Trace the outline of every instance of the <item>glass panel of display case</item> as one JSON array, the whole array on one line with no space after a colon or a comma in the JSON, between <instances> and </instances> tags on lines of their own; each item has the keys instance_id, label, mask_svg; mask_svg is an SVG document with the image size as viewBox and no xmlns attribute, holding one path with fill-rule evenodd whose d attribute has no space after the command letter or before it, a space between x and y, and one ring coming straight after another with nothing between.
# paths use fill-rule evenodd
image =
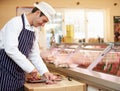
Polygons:
<instances>
[{"instance_id":1,"label":"glass panel of display case","mask_svg":"<svg viewBox=\"0 0 120 91\"><path fill-rule=\"evenodd\" d=\"M47 56L47 62L52 62L57 67L68 67L75 68L77 67L89 70L97 71L98 72L102 72L108 74L119 76L120 76L120 51L119 43L106 43L90 44L83 43L79 44L68 44L64 43L66 44L60 44L50 48L46 54ZM45 54L44 52L43 54ZM50 55L47 55L48 54Z\"/></svg>"}]
</instances>

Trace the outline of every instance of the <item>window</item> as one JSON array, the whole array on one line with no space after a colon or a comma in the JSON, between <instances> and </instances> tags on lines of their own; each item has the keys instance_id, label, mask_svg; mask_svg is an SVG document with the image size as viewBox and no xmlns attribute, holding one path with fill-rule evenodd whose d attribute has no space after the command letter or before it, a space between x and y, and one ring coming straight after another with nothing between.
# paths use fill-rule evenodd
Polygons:
<instances>
[{"instance_id":1,"label":"window","mask_svg":"<svg viewBox=\"0 0 120 91\"><path fill-rule=\"evenodd\" d=\"M102 10L97 10L89 9L91 10L81 9L66 9L65 11L64 9L65 19L65 25L71 24L74 25L74 39L85 39L87 40L91 38L96 38L101 37L99 38L104 38L104 11Z\"/></svg>"},{"instance_id":2,"label":"window","mask_svg":"<svg viewBox=\"0 0 120 91\"><path fill-rule=\"evenodd\" d=\"M86 23L87 27L86 26L87 30L87 38L94 38L99 37L103 38L104 36L104 24L103 19L104 19L103 15L104 15L102 11L90 11L86 12L87 25Z\"/></svg>"},{"instance_id":3,"label":"window","mask_svg":"<svg viewBox=\"0 0 120 91\"><path fill-rule=\"evenodd\" d=\"M51 32L50 34L51 29L54 29L55 35L55 39L57 43L60 43L59 37L57 36L61 35L65 36L66 34L66 25L70 25L70 24L74 26L74 38L75 42L79 42L79 40L84 39L85 39L87 43L90 38L97 38L95 39L99 38L97 37L104 38L104 10L100 9L69 9L63 8L65 9L57 9L57 13L54 20L45 25L45 30L47 31L46 35L47 39L47 45L49 45L48 47L50 46L50 42Z\"/></svg>"},{"instance_id":4,"label":"window","mask_svg":"<svg viewBox=\"0 0 120 91\"><path fill-rule=\"evenodd\" d=\"M46 41L47 47L48 49L51 45L51 41L53 41L50 39L54 39L52 37L55 37L55 43L61 43L61 39L60 39L62 36L63 35L62 30L62 13L61 12L57 12L53 20L45 25L46 37ZM53 36L51 32L53 31L54 32L54 36Z\"/></svg>"}]
</instances>

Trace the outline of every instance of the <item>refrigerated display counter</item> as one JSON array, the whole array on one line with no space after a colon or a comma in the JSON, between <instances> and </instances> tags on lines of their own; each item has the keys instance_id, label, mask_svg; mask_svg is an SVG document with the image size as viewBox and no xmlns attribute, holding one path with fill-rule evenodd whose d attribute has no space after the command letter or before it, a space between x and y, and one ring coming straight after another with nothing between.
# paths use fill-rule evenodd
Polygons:
<instances>
[{"instance_id":1,"label":"refrigerated display counter","mask_svg":"<svg viewBox=\"0 0 120 91\"><path fill-rule=\"evenodd\" d=\"M89 86L87 87L91 86L97 89L97 90L94 91L120 91L120 50L119 43L104 43L92 44L82 43L78 44L74 43L75 44L60 44L50 48L48 52L47 50L48 55L44 56L42 56L48 67L51 71L59 72L60 73L66 75L64 76L68 76L81 82L84 82Z\"/></svg>"}]
</instances>

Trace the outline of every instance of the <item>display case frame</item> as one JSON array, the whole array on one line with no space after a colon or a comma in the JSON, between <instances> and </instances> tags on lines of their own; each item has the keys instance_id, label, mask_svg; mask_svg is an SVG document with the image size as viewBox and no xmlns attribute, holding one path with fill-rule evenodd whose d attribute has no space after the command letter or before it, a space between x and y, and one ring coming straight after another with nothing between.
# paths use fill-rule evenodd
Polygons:
<instances>
[{"instance_id":1,"label":"display case frame","mask_svg":"<svg viewBox=\"0 0 120 91\"><path fill-rule=\"evenodd\" d=\"M90 85L96 87L101 90L104 91L119 91L120 89L120 77L115 75L105 73L98 71L93 70L93 66L89 69L90 66L87 67L89 68L83 68L79 67L75 68L71 68L57 67L53 64L51 64L47 63L48 68L53 71L60 72L60 73L70 77L79 81L84 82L88 85ZM79 44L75 43L71 44L67 43L59 44L54 45L54 47L59 48L63 50L66 48L74 49L85 50L92 50L101 51L101 53L93 62L96 62L96 64L95 63L92 63L96 65L101 61L101 59L105 57L105 55L106 55L111 52L120 52L120 43L111 42L109 43L98 43L94 44L82 43ZM91 47L91 48L87 46L94 46L96 47ZM72 47L75 46L77 47ZM102 47L99 47L100 46Z\"/></svg>"}]
</instances>

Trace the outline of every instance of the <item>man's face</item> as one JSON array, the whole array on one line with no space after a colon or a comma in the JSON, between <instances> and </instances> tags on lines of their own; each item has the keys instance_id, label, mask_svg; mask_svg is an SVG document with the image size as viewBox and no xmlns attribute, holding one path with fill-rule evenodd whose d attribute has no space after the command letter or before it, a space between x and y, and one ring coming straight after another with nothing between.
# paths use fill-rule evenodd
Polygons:
<instances>
[{"instance_id":1,"label":"man's face","mask_svg":"<svg viewBox=\"0 0 120 91\"><path fill-rule=\"evenodd\" d=\"M40 16L40 14L38 15L36 15L33 21L33 26L37 27L42 26L43 26L49 21L47 17L43 15L44 16Z\"/></svg>"}]
</instances>

